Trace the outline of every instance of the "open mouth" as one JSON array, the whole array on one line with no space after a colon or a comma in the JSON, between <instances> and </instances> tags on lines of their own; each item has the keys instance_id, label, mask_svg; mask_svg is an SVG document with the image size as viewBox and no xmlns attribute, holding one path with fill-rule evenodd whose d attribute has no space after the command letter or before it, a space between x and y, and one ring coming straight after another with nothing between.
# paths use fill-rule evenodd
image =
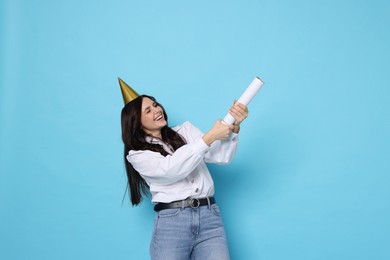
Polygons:
<instances>
[{"instance_id":1,"label":"open mouth","mask_svg":"<svg viewBox=\"0 0 390 260\"><path fill-rule=\"evenodd\" d=\"M154 120L157 121L159 121L163 119L163 114L161 113L157 115Z\"/></svg>"}]
</instances>

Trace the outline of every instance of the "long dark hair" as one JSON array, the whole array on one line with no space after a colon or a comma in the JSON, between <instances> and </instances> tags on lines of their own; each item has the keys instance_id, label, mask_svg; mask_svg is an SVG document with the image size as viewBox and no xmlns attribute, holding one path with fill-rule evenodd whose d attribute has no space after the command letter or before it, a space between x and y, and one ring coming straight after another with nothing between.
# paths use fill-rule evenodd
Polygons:
<instances>
[{"instance_id":1,"label":"long dark hair","mask_svg":"<svg viewBox=\"0 0 390 260\"><path fill-rule=\"evenodd\" d=\"M167 125L161 129L161 133L162 141L169 144L176 150L186 143L183 137L169 127L168 128L168 117L162 105L158 103L154 97L146 95L141 95L127 104L126 104L121 113L122 138L124 145L124 157L126 172L128 179L128 183L126 191L129 189L129 194L132 205L137 206L142 200L143 195L149 195L149 187L145 180L141 176L133 167L131 163L128 162L126 157L130 150L149 150L157 152L167 157L168 153L158 144L152 144L147 142L145 138L147 135L143 129L141 122L142 102L143 98L149 98L162 108L164 116L167 122Z\"/></svg>"}]
</instances>

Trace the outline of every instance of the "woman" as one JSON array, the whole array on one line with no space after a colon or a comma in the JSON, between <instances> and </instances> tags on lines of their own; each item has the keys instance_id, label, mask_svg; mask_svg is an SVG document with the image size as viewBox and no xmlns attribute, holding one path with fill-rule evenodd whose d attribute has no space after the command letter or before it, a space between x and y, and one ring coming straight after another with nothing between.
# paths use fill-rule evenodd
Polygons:
<instances>
[{"instance_id":1,"label":"woman","mask_svg":"<svg viewBox=\"0 0 390 260\"><path fill-rule=\"evenodd\" d=\"M168 117L163 107L151 96L141 95L125 105L121 113L122 131L122 138L125 146L124 153L131 201L133 205L137 205L141 202L143 194L151 193L152 201L155 205L156 216L150 248L151 259L216 259L220 260L229 259L229 254L224 227L221 219L219 210L214 198L214 187L212 178L205 163L225 164L231 161L235 153L238 142L237 136L241 122L249 115L246 106L235 102L229 112L236 120L234 125L225 125L219 119L208 132L204 134L189 122L173 128L168 127Z\"/></svg>"}]
</instances>

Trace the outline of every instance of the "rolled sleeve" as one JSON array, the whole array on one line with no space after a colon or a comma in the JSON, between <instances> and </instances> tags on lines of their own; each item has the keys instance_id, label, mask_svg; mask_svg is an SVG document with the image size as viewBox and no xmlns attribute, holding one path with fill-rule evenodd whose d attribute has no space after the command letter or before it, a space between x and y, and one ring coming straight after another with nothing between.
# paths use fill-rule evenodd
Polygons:
<instances>
[{"instance_id":1,"label":"rolled sleeve","mask_svg":"<svg viewBox=\"0 0 390 260\"><path fill-rule=\"evenodd\" d=\"M206 152L204 157L204 161L208 163L222 164L226 164L230 163L233 159L235 155L238 145L238 134L234 133L231 133L228 139L221 141L216 141L211 144L210 149ZM202 139L204 133L196 127L187 121L182 126L185 131L182 132L189 134L185 138L191 141L192 140L197 140ZM181 131L183 129L179 129L179 134Z\"/></svg>"},{"instance_id":2,"label":"rolled sleeve","mask_svg":"<svg viewBox=\"0 0 390 260\"><path fill-rule=\"evenodd\" d=\"M210 163L221 164L226 164L230 163L233 159L235 155L238 145L238 135L233 133L229 140L217 141L216 141L211 145L210 150L206 153L205 158L205 162Z\"/></svg>"}]
</instances>

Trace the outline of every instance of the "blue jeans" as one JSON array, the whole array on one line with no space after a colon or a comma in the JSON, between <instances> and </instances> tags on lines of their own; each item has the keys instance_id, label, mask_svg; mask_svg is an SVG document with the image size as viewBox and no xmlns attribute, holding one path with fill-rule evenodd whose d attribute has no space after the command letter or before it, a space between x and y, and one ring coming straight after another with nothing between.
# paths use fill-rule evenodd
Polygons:
<instances>
[{"instance_id":1,"label":"blue jeans","mask_svg":"<svg viewBox=\"0 0 390 260\"><path fill-rule=\"evenodd\" d=\"M220 214L218 206L214 204L210 206L204 206L197 208L183 208L162 210L158 212L155 220L153 234L150 246L151 260L185 260L189 259L198 260L230 260L227 244L226 235Z\"/></svg>"}]
</instances>

